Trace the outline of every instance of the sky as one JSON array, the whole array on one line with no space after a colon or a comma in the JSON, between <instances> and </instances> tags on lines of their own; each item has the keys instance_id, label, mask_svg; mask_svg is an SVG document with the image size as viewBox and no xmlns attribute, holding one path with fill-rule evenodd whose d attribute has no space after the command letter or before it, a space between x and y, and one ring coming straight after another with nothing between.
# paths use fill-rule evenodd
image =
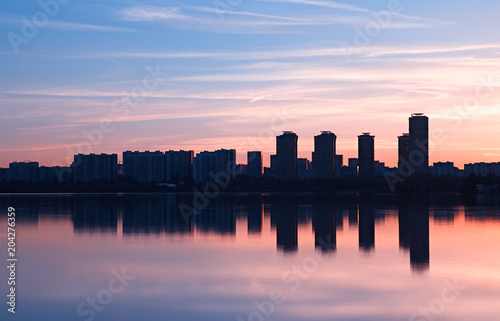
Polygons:
<instances>
[{"instance_id":1,"label":"sky","mask_svg":"<svg viewBox=\"0 0 500 321\"><path fill-rule=\"evenodd\" d=\"M269 156L275 152L275 136L288 129L299 135L299 156L311 158L315 136L322 131L333 131L337 136L337 153L347 158L357 156L357 136L367 131L375 136L375 158L391 166L397 164L397 136L408 131L408 118L412 113L423 112L430 118L430 162L452 161L461 168L465 162L500 162L500 42L498 38L500 2L491 0L466 1L394 0L352 1L302 0L128 1L102 0L44 0L39 1L5 0L0 6L0 168L14 161L37 161L44 166L69 165L76 153L121 153L126 150L214 150L222 148L236 148L238 163L246 163L246 150L264 151L264 164L269 165Z\"/></svg>"}]
</instances>

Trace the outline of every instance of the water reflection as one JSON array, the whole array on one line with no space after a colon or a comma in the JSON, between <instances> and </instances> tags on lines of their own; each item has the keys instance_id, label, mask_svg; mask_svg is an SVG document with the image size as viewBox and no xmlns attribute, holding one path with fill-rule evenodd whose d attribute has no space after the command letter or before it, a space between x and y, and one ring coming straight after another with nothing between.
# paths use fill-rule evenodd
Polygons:
<instances>
[{"instance_id":1,"label":"water reflection","mask_svg":"<svg viewBox=\"0 0 500 321\"><path fill-rule=\"evenodd\" d=\"M459 321L478 319L488 321L498 321L498 297L500 261L496 249L500 236L500 205L493 195L468 199L439 197L428 199L387 197L312 195L229 195L212 199L190 216L178 208L193 205L193 195L143 194L135 195L0 195L0 209L15 206L18 220L20 263L19 303L22 308L16 319L84 320L74 310L82 301L97 294L108 285L111 269L124 269L137 278L96 316L96 320L165 320L213 320L221 321L248 320L256 308L255 303L267 303L273 290L283 291L287 301L276 308L269 320L311 321L344 320L372 321L407 320L423 307L432 307L443 291L443 281L457 282L471 289L448 305L439 319ZM0 229L6 230L5 211L0 210ZM0 274L1 279L8 279L5 268Z\"/></svg>"},{"instance_id":2,"label":"water reflection","mask_svg":"<svg viewBox=\"0 0 500 321\"><path fill-rule=\"evenodd\" d=\"M76 197L73 202L73 209L72 218L75 232L117 233L118 207L115 197L99 197L90 199Z\"/></svg>"},{"instance_id":3,"label":"water reflection","mask_svg":"<svg viewBox=\"0 0 500 321\"><path fill-rule=\"evenodd\" d=\"M429 269L430 258L429 229L429 207L425 203L415 202L410 202L408 203L402 203L398 205L399 246L402 250L410 252L410 262L412 270L419 272Z\"/></svg>"},{"instance_id":4,"label":"water reflection","mask_svg":"<svg viewBox=\"0 0 500 321\"><path fill-rule=\"evenodd\" d=\"M430 257L429 252L429 211L428 206L420 204L412 204L409 214L410 214L409 224L410 234L410 261L412 269L419 271L428 270Z\"/></svg>"},{"instance_id":5,"label":"water reflection","mask_svg":"<svg viewBox=\"0 0 500 321\"><path fill-rule=\"evenodd\" d=\"M337 218L335 205L331 202L318 200L318 201L314 203L314 214L312 223L313 225L315 236L315 247L320 250L324 252L332 252L336 250L336 238Z\"/></svg>"},{"instance_id":6,"label":"water reflection","mask_svg":"<svg viewBox=\"0 0 500 321\"><path fill-rule=\"evenodd\" d=\"M383 223L386 217L396 216L398 222L399 248L405 252L409 252L410 267L415 271L427 271L430 266L429 220L439 223L453 224L461 208L467 221L475 221L500 220L500 204L496 197L480 197L473 199L459 200L460 205L447 206L439 203L439 198L434 205L421 200L399 200L395 202L374 201L374 199L292 196L246 195L221 196L210 201L208 205L191 216L183 216L179 209L181 204L192 205L193 195L154 194L150 195L110 195L6 196L0 197L0 207L15 206L18 210L18 224L37 226L40 216L45 217L71 218L75 233L97 233L116 234L121 227L123 235L173 234L190 235L194 233L236 236L238 219L246 221L248 235L262 235L265 221L275 233L277 251L294 254L300 247L298 233L300 226L309 226L314 235L314 248L325 253L337 251L337 231L342 231L345 222L351 227L357 226L358 232L359 248L361 252L374 252L376 243L376 226Z\"/></svg>"},{"instance_id":7,"label":"water reflection","mask_svg":"<svg viewBox=\"0 0 500 321\"><path fill-rule=\"evenodd\" d=\"M368 203L363 202L359 204L359 225L358 223L359 231L359 248L364 251L368 252L374 249L375 245L375 218L374 214L373 205Z\"/></svg>"},{"instance_id":8,"label":"water reflection","mask_svg":"<svg viewBox=\"0 0 500 321\"><path fill-rule=\"evenodd\" d=\"M276 229L277 248L285 252L294 252L298 250L298 223L297 204L293 198L283 198L278 200L274 200L271 204L271 217L275 216ZM302 216L303 220L305 218L303 214ZM305 212L302 213L307 215Z\"/></svg>"}]
</instances>

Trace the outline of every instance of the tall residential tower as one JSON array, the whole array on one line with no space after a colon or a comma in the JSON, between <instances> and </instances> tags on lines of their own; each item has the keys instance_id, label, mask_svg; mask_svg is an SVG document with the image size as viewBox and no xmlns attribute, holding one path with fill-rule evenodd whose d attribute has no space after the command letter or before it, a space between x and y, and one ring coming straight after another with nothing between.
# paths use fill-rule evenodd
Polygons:
<instances>
[{"instance_id":1,"label":"tall residential tower","mask_svg":"<svg viewBox=\"0 0 500 321\"><path fill-rule=\"evenodd\" d=\"M409 164L411 169L411 173L417 175L429 174L429 118L422 113L414 113L409 119Z\"/></svg>"},{"instance_id":2,"label":"tall residential tower","mask_svg":"<svg viewBox=\"0 0 500 321\"><path fill-rule=\"evenodd\" d=\"M358 137L358 156L359 176L365 178L372 178L374 175L374 136L370 135L370 133L364 133Z\"/></svg>"},{"instance_id":3,"label":"tall residential tower","mask_svg":"<svg viewBox=\"0 0 500 321\"><path fill-rule=\"evenodd\" d=\"M276 163L277 171L277 178L284 180L292 180L297 178L297 148L298 136L294 133L290 131L284 131L282 135L276 137L277 165Z\"/></svg>"},{"instance_id":4,"label":"tall residential tower","mask_svg":"<svg viewBox=\"0 0 500 321\"><path fill-rule=\"evenodd\" d=\"M323 178L331 179L335 177L335 167L336 145L336 135L329 131L322 131L320 135L314 137L314 151L312 159L314 166L314 172L315 178L320 179L325 179Z\"/></svg>"}]
</instances>

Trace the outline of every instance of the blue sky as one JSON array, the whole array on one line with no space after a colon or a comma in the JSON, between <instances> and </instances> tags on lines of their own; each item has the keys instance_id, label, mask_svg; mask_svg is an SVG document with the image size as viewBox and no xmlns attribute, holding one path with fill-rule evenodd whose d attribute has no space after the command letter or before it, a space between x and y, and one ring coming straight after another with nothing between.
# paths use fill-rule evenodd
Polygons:
<instances>
[{"instance_id":1,"label":"blue sky","mask_svg":"<svg viewBox=\"0 0 500 321\"><path fill-rule=\"evenodd\" d=\"M0 53L1 64L0 83L0 166L5 167L11 161L39 160L42 165L69 164L74 151L120 153L124 150L159 150L178 149L211 150L221 148L237 148L239 162L245 162L245 150L263 150L267 159L275 147L274 136L287 129L298 133L300 156L310 158L314 136L322 130L331 130L338 135L338 152L350 157L356 157L356 136L367 130L376 136L376 157L393 166L396 162L396 136L407 130L407 119L412 112L424 112L431 117L432 139L431 161L451 160L459 164L477 161L496 161L500 156L500 147L491 137L500 132L499 120L500 77L499 64L500 42L498 38L500 3L493 1L361 1L337 2L324 0L118 1L43 1L45 9L36 1L7 1L2 2ZM124 100L139 92L132 107L123 113ZM148 70L156 70L164 76L157 83ZM106 121L112 129L105 132L98 126ZM34 22L39 25L34 33L27 26ZM143 79L148 75L150 81L145 89Z\"/></svg>"}]
</instances>

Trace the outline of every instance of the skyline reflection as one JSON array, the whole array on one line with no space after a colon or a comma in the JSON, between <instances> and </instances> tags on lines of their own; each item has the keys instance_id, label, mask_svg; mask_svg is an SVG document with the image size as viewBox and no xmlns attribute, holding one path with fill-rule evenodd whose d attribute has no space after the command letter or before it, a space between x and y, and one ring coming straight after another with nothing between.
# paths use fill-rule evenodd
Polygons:
<instances>
[{"instance_id":1,"label":"skyline reflection","mask_svg":"<svg viewBox=\"0 0 500 321\"><path fill-rule=\"evenodd\" d=\"M137 278L98 315L99 320L136 320L139 314L149 321L163 320L166 315L175 320L199 320L230 321L252 314L255 301L265 302L274 289L285 291L286 303L276 307L275 320L302 321L351 320L370 321L405 320L442 292L443 281L458 282L480 292L467 291L443 316L443 320L469 321L478 313L466 307L482 305L481 320L497 321L495 289L500 286L497 272L500 268L496 245L499 241L500 207L494 198L465 199L440 197L429 199L387 197L278 194L229 194L213 199L192 216L183 216L178 208L193 201L193 194L121 194L69 195L0 195L0 207L15 206L18 217L16 228L19 239L19 302L38 309L19 310L19 320L30 320L59 311L51 320L80 320L74 309L86 298L97 294L109 281L110 271L124 269ZM0 228L5 230L6 215L0 213ZM323 308L316 314L311 314L319 304ZM7 277L5 268L0 277Z\"/></svg>"},{"instance_id":2,"label":"skyline reflection","mask_svg":"<svg viewBox=\"0 0 500 321\"><path fill-rule=\"evenodd\" d=\"M467 201L461 206L447 207L439 204L433 205L421 201L407 200L398 200L397 204L376 202L372 199L355 198L337 199L330 197L308 197L260 195L221 196L211 201L209 205L194 215L184 218L179 211L180 204L189 204L193 197L189 195L163 194L133 194L121 195L9 196L0 198L0 206L15 204L23 209L18 219L19 224L36 226L41 218L49 217L72 218L74 234L87 233L98 233L116 235L120 227L123 235L176 234L185 235L213 233L222 236L236 236L238 222L244 220L247 224L247 234L258 236L263 233L264 228L275 230L277 251L292 254L300 250L301 246L298 235L299 226L308 226L314 236L314 247L323 253L337 252L337 231L342 231L346 222L350 228L357 226L360 252L376 252L376 225L383 224L386 217L396 216L398 222L399 248L405 252L409 252L410 268L418 273L430 269L430 239L429 221L451 224L462 208L467 221L486 220L499 221L499 203L495 201L490 202L482 198ZM265 222L271 222L269 227L264 226Z\"/></svg>"}]
</instances>

